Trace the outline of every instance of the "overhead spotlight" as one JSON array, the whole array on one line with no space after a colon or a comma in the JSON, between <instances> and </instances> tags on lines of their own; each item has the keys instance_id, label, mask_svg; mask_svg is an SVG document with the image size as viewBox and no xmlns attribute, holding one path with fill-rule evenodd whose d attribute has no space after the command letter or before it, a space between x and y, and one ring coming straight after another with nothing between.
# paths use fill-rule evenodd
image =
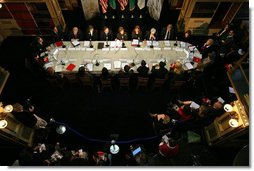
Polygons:
<instances>
[{"instance_id":1,"label":"overhead spotlight","mask_svg":"<svg viewBox=\"0 0 254 171\"><path fill-rule=\"evenodd\" d=\"M115 140L112 140L111 143L112 145L110 147L110 152L113 154L117 154L120 150L119 146L115 144Z\"/></svg>"},{"instance_id":2,"label":"overhead spotlight","mask_svg":"<svg viewBox=\"0 0 254 171\"><path fill-rule=\"evenodd\" d=\"M60 125L60 126L56 128L56 132L59 134L64 134L66 130L66 127L64 125Z\"/></svg>"}]
</instances>

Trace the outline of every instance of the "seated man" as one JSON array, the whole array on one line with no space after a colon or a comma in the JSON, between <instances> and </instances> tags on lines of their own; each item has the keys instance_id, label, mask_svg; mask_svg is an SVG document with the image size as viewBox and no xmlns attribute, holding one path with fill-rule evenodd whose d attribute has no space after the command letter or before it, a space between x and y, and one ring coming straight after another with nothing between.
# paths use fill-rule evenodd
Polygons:
<instances>
[{"instance_id":1,"label":"seated man","mask_svg":"<svg viewBox=\"0 0 254 171\"><path fill-rule=\"evenodd\" d=\"M36 55L40 56L41 54L42 53L46 51L49 51L50 49L49 43L45 41L42 37L36 37L34 42L32 44L32 52L35 56Z\"/></svg>"},{"instance_id":2,"label":"seated man","mask_svg":"<svg viewBox=\"0 0 254 171\"><path fill-rule=\"evenodd\" d=\"M100 35L100 40L103 41L112 41L113 39L113 35L109 28L106 26L103 28L103 30Z\"/></svg>"},{"instance_id":3,"label":"seated man","mask_svg":"<svg viewBox=\"0 0 254 171\"><path fill-rule=\"evenodd\" d=\"M96 31L92 25L90 25L89 24L88 29L85 36L86 40L97 41L98 39L98 34L97 29Z\"/></svg>"},{"instance_id":4,"label":"seated man","mask_svg":"<svg viewBox=\"0 0 254 171\"><path fill-rule=\"evenodd\" d=\"M172 24L168 24L165 28L163 28L161 32L161 36L160 39L163 40L176 40L176 34L175 29L174 29Z\"/></svg>"},{"instance_id":5,"label":"seated man","mask_svg":"<svg viewBox=\"0 0 254 171\"><path fill-rule=\"evenodd\" d=\"M77 27L73 27L73 29L69 32L68 36L68 40L76 39L81 40L85 39L84 38L83 32Z\"/></svg>"}]
</instances>

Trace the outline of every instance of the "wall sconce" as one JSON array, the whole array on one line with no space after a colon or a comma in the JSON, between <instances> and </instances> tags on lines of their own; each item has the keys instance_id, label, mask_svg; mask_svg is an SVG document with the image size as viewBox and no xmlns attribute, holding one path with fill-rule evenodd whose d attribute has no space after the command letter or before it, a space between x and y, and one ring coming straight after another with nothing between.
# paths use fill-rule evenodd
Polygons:
<instances>
[{"instance_id":1,"label":"wall sconce","mask_svg":"<svg viewBox=\"0 0 254 171\"><path fill-rule=\"evenodd\" d=\"M1 9L3 5L0 3L0 9Z\"/></svg>"},{"instance_id":2,"label":"wall sconce","mask_svg":"<svg viewBox=\"0 0 254 171\"><path fill-rule=\"evenodd\" d=\"M13 106L12 105L8 105L4 107L1 101L0 104L0 129L1 129L5 128L8 124L8 123L5 119L9 112L10 114L13 110Z\"/></svg>"}]
</instances>

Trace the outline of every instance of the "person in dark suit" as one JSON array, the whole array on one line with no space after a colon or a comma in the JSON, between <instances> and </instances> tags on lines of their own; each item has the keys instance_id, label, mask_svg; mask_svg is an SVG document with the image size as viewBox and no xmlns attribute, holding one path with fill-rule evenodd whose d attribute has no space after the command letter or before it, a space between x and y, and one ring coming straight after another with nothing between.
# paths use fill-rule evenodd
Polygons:
<instances>
[{"instance_id":1,"label":"person in dark suit","mask_svg":"<svg viewBox=\"0 0 254 171\"><path fill-rule=\"evenodd\" d=\"M32 44L32 51L35 57L36 55L40 56L40 54L48 50L50 50L50 47L48 42L46 41L41 37L36 37L34 42Z\"/></svg>"},{"instance_id":2,"label":"person in dark suit","mask_svg":"<svg viewBox=\"0 0 254 171\"><path fill-rule=\"evenodd\" d=\"M132 36L131 34L132 38L133 39L137 39L142 40L143 38L142 32L140 26L138 25L136 25L132 32Z\"/></svg>"},{"instance_id":3,"label":"person in dark suit","mask_svg":"<svg viewBox=\"0 0 254 171\"><path fill-rule=\"evenodd\" d=\"M85 39L87 40L96 41L98 40L98 34L97 29L96 31L92 25L89 25L87 31L85 35Z\"/></svg>"},{"instance_id":4,"label":"person in dark suit","mask_svg":"<svg viewBox=\"0 0 254 171\"><path fill-rule=\"evenodd\" d=\"M175 29L174 29L172 24L168 24L167 27L166 27L162 29L160 39L163 40L175 40L176 38L176 34Z\"/></svg>"},{"instance_id":5,"label":"person in dark suit","mask_svg":"<svg viewBox=\"0 0 254 171\"><path fill-rule=\"evenodd\" d=\"M143 77L147 77L148 75L149 69L146 65L146 64L145 60L142 60L141 62L141 66L137 68L137 73L138 71L139 76Z\"/></svg>"},{"instance_id":6,"label":"person in dark suit","mask_svg":"<svg viewBox=\"0 0 254 171\"><path fill-rule=\"evenodd\" d=\"M215 43L214 45L214 40L210 38L210 39L207 40L205 44L201 47L200 52L202 55L202 59L204 59L208 57L208 53L210 53L217 50Z\"/></svg>"},{"instance_id":7,"label":"person in dark suit","mask_svg":"<svg viewBox=\"0 0 254 171\"><path fill-rule=\"evenodd\" d=\"M226 38L225 39L221 41L221 47L220 49L221 53L226 54L230 51L230 50L235 44L235 33L233 29L231 29L228 34Z\"/></svg>"},{"instance_id":8,"label":"person in dark suit","mask_svg":"<svg viewBox=\"0 0 254 171\"><path fill-rule=\"evenodd\" d=\"M148 40L157 40L158 38L156 31L156 29L155 28L151 28L151 30L146 32L146 34L145 39Z\"/></svg>"},{"instance_id":9,"label":"person in dark suit","mask_svg":"<svg viewBox=\"0 0 254 171\"><path fill-rule=\"evenodd\" d=\"M183 37L179 40L186 42L187 42L191 44L195 44L193 40L192 34L191 30L186 30L184 33Z\"/></svg>"},{"instance_id":10,"label":"person in dark suit","mask_svg":"<svg viewBox=\"0 0 254 171\"><path fill-rule=\"evenodd\" d=\"M156 69L157 65L153 66L151 71L155 78L164 79L165 79L168 73L168 71L165 67L166 63L161 61L159 64L159 69Z\"/></svg>"},{"instance_id":11,"label":"person in dark suit","mask_svg":"<svg viewBox=\"0 0 254 171\"><path fill-rule=\"evenodd\" d=\"M54 42L62 41L64 37L64 35L62 31L61 31L55 26L52 30L50 34L52 39L52 42L50 43L56 43Z\"/></svg>"},{"instance_id":12,"label":"person in dark suit","mask_svg":"<svg viewBox=\"0 0 254 171\"><path fill-rule=\"evenodd\" d=\"M118 30L117 37L115 37L119 40L128 40L128 36L126 32L125 31L125 30L121 25Z\"/></svg>"},{"instance_id":13,"label":"person in dark suit","mask_svg":"<svg viewBox=\"0 0 254 171\"><path fill-rule=\"evenodd\" d=\"M113 40L113 35L109 28L106 26L103 28L103 30L100 35L100 40L103 41L108 41L106 40L111 41Z\"/></svg>"},{"instance_id":14,"label":"person in dark suit","mask_svg":"<svg viewBox=\"0 0 254 171\"><path fill-rule=\"evenodd\" d=\"M73 27L73 29L69 32L68 36L68 40L76 39L81 40L85 39L84 38L83 32L77 27Z\"/></svg>"}]
</instances>

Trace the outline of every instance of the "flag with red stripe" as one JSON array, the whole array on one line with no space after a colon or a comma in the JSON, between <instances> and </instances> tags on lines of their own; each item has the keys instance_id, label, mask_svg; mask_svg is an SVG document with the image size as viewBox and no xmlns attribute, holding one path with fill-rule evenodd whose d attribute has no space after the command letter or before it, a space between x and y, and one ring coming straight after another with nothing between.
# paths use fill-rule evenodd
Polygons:
<instances>
[{"instance_id":1,"label":"flag with red stripe","mask_svg":"<svg viewBox=\"0 0 254 171\"><path fill-rule=\"evenodd\" d=\"M126 9L125 8L128 4L128 0L118 0L119 4L120 4L120 8L122 11Z\"/></svg>"},{"instance_id":2,"label":"flag with red stripe","mask_svg":"<svg viewBox=\"0 0 254 171\"><path fill-rule=\"evenodd\" d=\"M108 0L100 0L100 4L102 8L102 13L106 13L107 12L108 4Z\"/></svg>"}]
</instances>

